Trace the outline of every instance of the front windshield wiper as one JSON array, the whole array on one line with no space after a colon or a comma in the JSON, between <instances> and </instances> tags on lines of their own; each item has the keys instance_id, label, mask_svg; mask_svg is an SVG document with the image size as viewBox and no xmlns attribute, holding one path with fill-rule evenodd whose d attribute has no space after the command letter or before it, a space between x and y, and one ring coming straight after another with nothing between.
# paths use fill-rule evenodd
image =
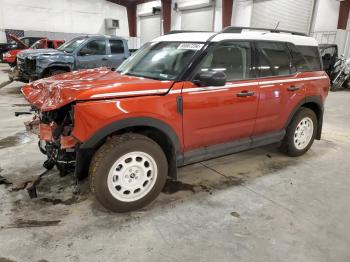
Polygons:
<instances>
[{"instance_id":1,"label":"front windshield wiper","mask_svg":"<svg viewBox=\"0 0 350 262\"><path fill-rule=\"evenodd\" d=\"M154 77L147 76L133 73L127 73L123 74L126 75L138 77L147 78L155 80L165 80L165 79Z\"/></svg>"}]
</instances>

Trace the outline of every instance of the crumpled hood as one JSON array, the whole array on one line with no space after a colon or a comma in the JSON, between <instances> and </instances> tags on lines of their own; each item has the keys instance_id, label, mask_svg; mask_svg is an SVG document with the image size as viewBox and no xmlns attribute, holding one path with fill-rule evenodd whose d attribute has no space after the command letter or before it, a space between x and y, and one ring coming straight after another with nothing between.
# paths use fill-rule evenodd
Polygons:
<instances>
[{"instance_id":1,"label":"crumpled hood","mask_svg":"<svg viewBox=\"0 0 350 262\"><path fill-rule=\"evenodd\" d=\"M23 59L24 58L29 57L34 58L32 57L36 57L40 55L48 55L46 56L53 55L62 54L66 55L67 54L62 51L61 51L54 49L30 49L22 51L18 54L18 57Z\"/></svg>"},{"instance_id":2,"label":"crumpled hood","mask_svg":"<svg viewBox=\"0 0 350 262\"><path fill-rule=\"evenodd\" d=\"M10 34L9 33L8 37L13 40L17 43L19 48L24 49L29 48L29 46L28 46L18 38L14 35Z\"/></svg>"},{"instance_id":3,"label":"crumpled hood","mask_svg":"<svg viewBox=\"0 0 350 262\"><path fill-rule=\"evenodd\" d=\"M142 78L138 77L123 75L106 68L98 68L72 72L54 76L49 78L43 79L27 84L22 88L22 92L26 99L34 106L42 111L48 111L57 109L74 101L83 101L99 99L109 99L113 98L163 94L167 93L173 83L172 81L162 81Z\"/></svg>"}]
</instances>

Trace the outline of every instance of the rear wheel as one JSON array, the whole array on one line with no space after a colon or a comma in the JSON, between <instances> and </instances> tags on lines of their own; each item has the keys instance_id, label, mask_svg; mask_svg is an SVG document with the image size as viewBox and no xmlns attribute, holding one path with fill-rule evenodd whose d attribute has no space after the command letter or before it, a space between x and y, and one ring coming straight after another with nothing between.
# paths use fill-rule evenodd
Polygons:
<instances>
[{"instance_id":1,"label":"rear wheel","mask_svg":"<svg viewBox=\"0 0 350 262\"><path fill-rule=\"evenodd\" d=\"M125 212L135 210L143 207L150 203L158 196L165 184L168 170L168 166L166 157L160 146L155 142L147 137L142 135L132 133L114 137L103 145L95 154L91 163L89 172L90 186L97 199L103 206L112 211L117 212Z\"/></svg>"},{"instance_id":2,"label":"rear wheel","mask_svg":"<svg viewBox=\"0 0 350 262\"><path fill-rule=\"evenodd\" d=\"M308 108L302 108L294 115L293 119L287 129L285 137L281 144L280 148L282 152L290 156L299 156L307 152L312 145L316 135L317 127L317 118L315 112Z\"/></svg>"}]
</instances>

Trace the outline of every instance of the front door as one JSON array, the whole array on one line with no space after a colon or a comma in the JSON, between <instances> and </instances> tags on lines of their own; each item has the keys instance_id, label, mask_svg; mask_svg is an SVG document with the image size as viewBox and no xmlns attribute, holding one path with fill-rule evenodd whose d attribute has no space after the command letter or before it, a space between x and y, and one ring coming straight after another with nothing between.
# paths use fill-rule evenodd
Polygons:
<instances>
[{"instance_id":1,"label":"front door","mask_svg":"<svg viewBox=\"0 0 350 262\"><path fill-rule=\"evenodd\" d=\"M107 50L106 40L104 39L93 39L86 43L77 53L76 66L77 69L87 69L100 67L107 66L108 59Z\"/></svg>"},{"instance_id":2,"label":"front door","mask_svg":"<svg viewBox=\"0 0 350 262\"><path fill-rule=\"evenodd\" d=\"M185 82L182 90L183 104L183 117L184 145L185 151L189 151L214 145L240 140L249 139L252 134L256 118L259 94L258 89L258 85L254 77L254 71L252 65L253 58L251 46L250 42L228 42L224 43L220 43L213 47L202 61L197 72L213 70L226 72L227 82L225 86L214 87L206 86L198 86L190 82Z\"/></svg>"}]
</instances>

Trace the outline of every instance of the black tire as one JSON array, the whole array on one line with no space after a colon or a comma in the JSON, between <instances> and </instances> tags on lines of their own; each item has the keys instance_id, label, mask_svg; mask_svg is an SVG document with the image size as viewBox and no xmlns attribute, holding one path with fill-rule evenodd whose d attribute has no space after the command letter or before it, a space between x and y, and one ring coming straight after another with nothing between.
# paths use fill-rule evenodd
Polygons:
<instances>
[{"instance_id":1,"label":"black tire","mask_svg":"<svg viewBox=\"0 0 350 262\"><path fill-rule=\"evenodd\" d=\"M49 72L48 76L53 76L65 73L67 73L67 71L59 69L51 69Z\"/></svg>"},{"instance_id":2,"label":"black tire","mask_svg":"<svg viewBox=\"0 0 350 262\"><path fill-rule=\"evenodd\" d=\"M159 145L148 137L138 134L129 133L112 137L111 139L106 141L97 151L94 155L90 165L89 176L90 187L96 198L104 207L114 212L126 212L139 209L149 204L159 195L165 184L168 172L168 166L167 159L163 151ZM143 152L151 156L155 162L158 170L154 184L148 193L141 198L131 202L122 201L113 196L108 187L108 175L113 165L122 157L127 154L136 151Z\"/></svg>"},{"instance_id":3,"label":"black tire","mask_svg":"<svg viewBox=\"0 0 350 262\"><path fill-rule=\"evenodd\" d=\"M292 157L296 157L302 155L308 151L312 145L316 136L318 123L317 122L317 117L315 113L315 112L308 108L302 108L298 111L297 111L288 127L287 126L286 134L281 144L280 149L281 151L287 155ZM311 139L306 146L302 149L298 149L296 146L294 141L295 137L296 129L301 120L307 117L312 120L313 126L313 132L311 138Z\"/></svg>"}]
</instances>

